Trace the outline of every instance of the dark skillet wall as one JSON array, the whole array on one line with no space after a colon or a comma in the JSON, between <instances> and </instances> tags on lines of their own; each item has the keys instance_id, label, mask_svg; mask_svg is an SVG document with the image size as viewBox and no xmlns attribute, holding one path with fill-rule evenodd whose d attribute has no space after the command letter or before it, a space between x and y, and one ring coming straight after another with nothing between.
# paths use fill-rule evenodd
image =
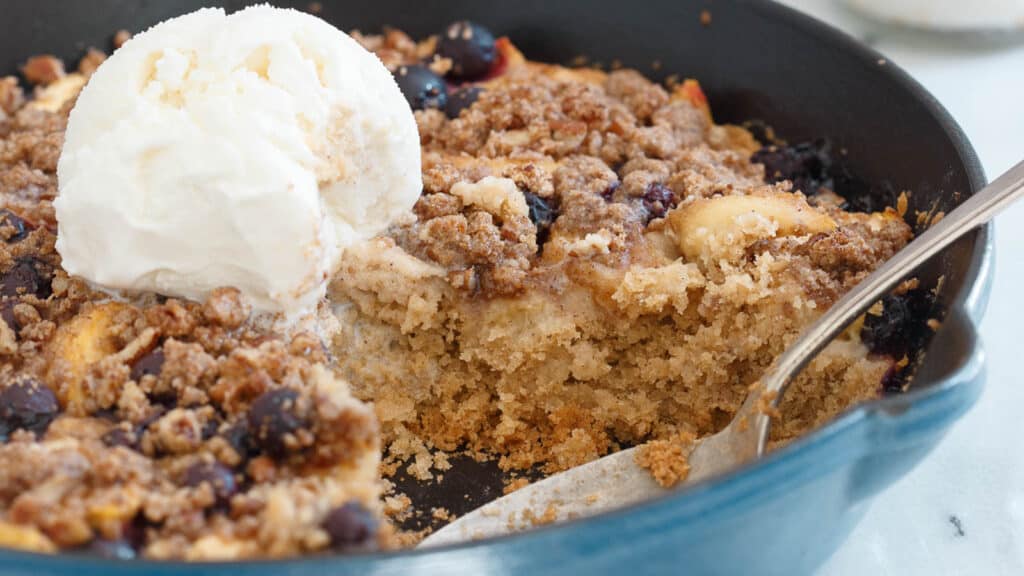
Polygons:
<instances>
[{"instance_id":1,"label":"dark skillet wall","mask_svg":"<svg viewBox=\"0 0 1024 576\"><path fill-rule=\"evenodd\" d=\"M872 193L891 203L892 194L904 189L913 191L911 207L928 211L937 202L940 209L949 210L954 199L979 187L983 177L970 148L929 97L877 55L844 38L836 43L821 43L836 33L823 26L801 26L802 17L788 21L771 16L784 8L763 0L508 0L489 2L472 0L432 1L377 0L360 2L323 0L321 16L343 29L378 30L384 23L402 28L416 36L438 32L451 20L465 17L482 22L497 33L511 36L530 58L566 63L580 54L607 64L614 59L658 77L673 73L698 78L707 92L717 121L765 120L790 142L827 136L835 149L847 152L837 159L859 182L847 183L840 193ZM0 8L0 73L12 73L28 54L55 53L73 63L89 44L108 49L112 32L122 28L138 31L158 21L207 5L222 5L233 10L252 2L206 2L199 0L4 0ZM972 254L970 241L964 241L949 253L942 268L965 266ZM308 2L277 1L277 5L308 6ZM711 24L701 24L701 11L710 11ZM661 61L660 73L652 71L652 61ZM942 270L934 267L927 275L937 277ZM950 294L960 287L953 281Z\"/></svg>"}]
</instances>

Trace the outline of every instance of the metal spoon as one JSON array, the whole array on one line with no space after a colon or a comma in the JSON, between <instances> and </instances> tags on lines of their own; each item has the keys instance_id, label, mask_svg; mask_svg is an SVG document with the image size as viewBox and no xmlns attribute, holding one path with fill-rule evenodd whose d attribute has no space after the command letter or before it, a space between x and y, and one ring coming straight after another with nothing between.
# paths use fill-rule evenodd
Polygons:
<instances>
[{"instance_id":1,"label":"metal spoon","mask_svg":"<svg viewBox=\"0 0 1024 576\"><path fill-rule=\"evenodd\" d=\"M684 483L689 484L730 470L763 454L770 424L764 406L777 407L792 379L836 336L877 301L927 260L976 227L986 222L1024 193L1024 162L1021 162L933 225L834 304L789 347L762 376L759 387L752 389L728 426L716 434L700 441L688 457L690 472ZM461 517L424 540L419 547L428 547L499 535L528 528L538 522L557 521L594 514L652 498L669 490L658 485L648 471L636 465L634 449L624 450L542 480L489 503Z\"/></svg>"}]
</instances>

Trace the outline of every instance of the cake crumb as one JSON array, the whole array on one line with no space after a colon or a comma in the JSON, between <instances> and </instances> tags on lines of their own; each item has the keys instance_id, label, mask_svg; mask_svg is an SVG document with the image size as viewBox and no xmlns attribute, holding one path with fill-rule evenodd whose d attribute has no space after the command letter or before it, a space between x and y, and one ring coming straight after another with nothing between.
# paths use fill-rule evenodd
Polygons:
<instances>
[{"instance_id":1,"label":"cake crumb","mask_svg":"<svg viewBox=\"0 0 1024 576\"><path fill-rule=\"evenodd\" d=\"M450 58L444 57L434 54L430 59L427 66L431 71L440 76L444 76L450 72L454 63Z\"/></svg>"},{"instance_id":2,"label":"cake crumb","mask_svg":"<svg viewBox=\"0 0 1024 576\"><path fill-rule=\"evenodd\" d=\"M531 483L529 479L524 477L519 477L507 483L503 490L503 494L507 495L516 491L530 484Z\"/></svg>"},{"instance_id":3,"label":"cake crumb","mask_svg":"<svg viewBox=\"0 0 1024 576\"><path fill-rule=\"evenodd\" d=\"M917 211L916 216L916 224L919 229L924 228L928 228L936 224L944 218L945 213L938 208L938 202L936 201L928 211Z\"/></svg>"},{"instance_id":4,"label":"cake crumb","mask_svg":"<svg viewBox=\"0 0 1024 576\"><path fill-rule=\"evenodd\" d=\"M79 62L78 67L78 72L88 77L92 75L106 59L107 55L103 52L91 46Z\"/></svg>"},{"instance_id":5,"label":"cake crumb","mask_svg":"<svg viewBox=\"0 0 1024 576\"><path fill-rule=\"evenodd\" d=\"M428 536L433 532L428 528L423 530L413 531L397 531L393 536L393 540L396 548L405 549L409 549L414 548Z\"/></svg>"},{"instance_id":6,"label":"cake crumb","mask_svg":"<svg viewBox=\"0 0 1024 576\"><path fill-rule=\"evenodd\" d=\"M0 120L9 115L13 115L16 110L19 109L24 102L24 93L18 83L17 77L9 76L0 78Z\"/></svg>"},{"instance_id":7,"label":"cake crumb","mask_svg":"<svg viewBox=\"0 0 1024 576\"><path fill-rule=\"evenodd\" d=\"M390 516L398 516L407 511L412 504L411 499L407 496L403 494L384 497L384 512Z\"/></svg>"},{"instance_id":8,"label":"cake crumb","mask_svg":"<svg viewBox=\"0 0 1024 576\"><path fill-rule=\"evenodd\" d=\"M22 72L26 80L31 84L45 86L55 82L66 75L63 61L52 55L40 55L29 58L22 68Z\"/></svg>"},{"instance_id":9,"label":"cake crumb","mask_svg":"<svg viewBox=\"0 0 1024 576\"><path fill-rule=\"evenodd\" d=\"M901 218L905 217L908 210L909 200L909 193L906 191L902 191L899 196L897 200L896 209L897 213Z\"/></svg>"},{"instance_id":10,"label":"cake crumb","mask_svg":"<svg viewBox=\"0 0 1024 576\"><path fill-rule=\"evenodd\" d=\"M778 396L778 390L774 390L761 393L757 400L756 412L774 419L781 418L781 413L777 406L774 405L775 400Z\"/></svg>"},{"instance_id":11,"label":"cake crumb","mask_svg":"<svg viewBox=\"0 0 1024 576\"><path fill-rule=\"evenodd\" d=\"M18 347L16 334L13 328L8 325L6 321L0 319L0 356L5 356L13 354L17 352Z\"/></svg>"},{"instance_id":12,"label":"cake crumb","mask_svg":"<svg viewBox=\"0 0 1024 576\"><path fill-rule=\"evenodd\" d=\"M539 514L532 509L526 509L522 511L521 516L522 521L520 527L523 528L532 526L533 527L551 524L555 522L558 518L559 506L553 502L547 505L543 511Z\"/></svg>"},{"instance_id":13,"label":"cake crumb","mask_svg":"<svg viewBox=\"0 0 1024 576\"><path fill-rule=\"evenodd\" d=\"M449 510L443 507L436 507L431 510L431 515L433 519L438 520L445 522L451 522L456 518L451 514Z\"/></svg>"},{"instance_id":14,"label":"cake crumb","mask_svg":"<svg viewBox=\"0 0 1024 576\"><path fill-rule=\"evenodd\" d=\"M920 287L920 280L917 278L912 278L902 282L893 290L893 294L898 295L905 294Z\"/></svg>"},{"instance_id":15,"label":"cake crumb","mask_svg":"<svg viewBox=\"0 0 1024 576\"><path fill-rule=\"evenodd\" d=\"M129 31L122 29L116 32L113 37L113 45L115 49L117 49L124 45L127 41L131 39L132 35Z\"/></svg>"},{"instance_id":16,"label":"cake crumb","mask_svg":"<svg viewBox=\"0 0 1024 576\"><path fill-rule=\"evenodd\" d=\"M659 485L666 488L670 488L686 480L691 470L687 459L695 446L697 438L694 434L687 432L681 432L673 438L648 442L638 448L635 458L637 465L648 470Z\"/></svg>"}]
</instances>

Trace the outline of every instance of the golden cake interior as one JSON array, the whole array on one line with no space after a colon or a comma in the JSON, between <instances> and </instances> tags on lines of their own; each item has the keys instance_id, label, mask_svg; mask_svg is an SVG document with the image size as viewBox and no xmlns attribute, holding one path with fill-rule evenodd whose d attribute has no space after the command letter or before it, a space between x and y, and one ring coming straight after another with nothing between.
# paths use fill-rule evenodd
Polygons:
<instances>
[{"instance_id":1,"label":"golden cake interior","mask_svg":"<svg viewBox=\"0 0 1024 576\"><path fill-rule=\"evenodd\" d=\"M750 157L761 145L742 127L716 125L698 83L688 80L666 89L631 70L570 69L526 61L510 43L500 41L508 68L487 83L475 104L451 120L437 110L417 111L424 154L424 191L411 220L394 226L385 236L350 250L329 292L343 327L332 348L356 395L373 402L384 429L389 462L425 479L448 465L432 449L500 456L504 469L538 466L550 473L586 462L624 445L687 434L706 435L723 428L764 369L816 316L911 238L911 230L898 212L859 213L842 210L837 196L826 189L807 197L788 182L768 184L764 168ZM893 358L871 356L853 328L813 361L788 394L772 438L781 442L823 423L851 404L878 395ZM367 44L400 64L402 44L384 36Z\"/></svg>"}]
</instances>

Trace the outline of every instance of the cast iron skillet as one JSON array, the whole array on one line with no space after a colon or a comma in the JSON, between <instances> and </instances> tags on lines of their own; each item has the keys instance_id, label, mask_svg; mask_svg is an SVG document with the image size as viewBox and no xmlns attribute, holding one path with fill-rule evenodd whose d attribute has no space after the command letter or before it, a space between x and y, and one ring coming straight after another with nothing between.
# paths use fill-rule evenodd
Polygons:
<instances>
[{"instance_id":1,"label":"cast iron skillet","mask_svg":"<svg viewBox=\"0 0 1024 576\"><path fill-rule=\"evenodd\" d=\"M717 122L763 121L789 142L828 137L835 151L836 190L861 208L892 205L899 190L912 190L911 211L948 210L961 198L980 188L985 178L971 147L953 121L923 89L879 55L826 26L773 3L754 0L681 1L523 0L488 3L469 0L407 2L380 0L369 3L324 0L319 15L343 29L377 30L391 24L417 36L439 32L451 20L469 18L509 37L532 59L565 63L580 55L605 64L615 60L657 78L676 73L701 80ZM683 570L693 573L804 573L827 558L863 511L863 501L906 471L936 443L942 432L977 396L983 371L972 322L983 306L990 245L986 228L954 245L918 274L926 287L945 277L935 310L950 310L944 330L909 393L858 409L765 460L720 480L633 509L520 536L433 552L224 565L189 565L193 573L269 574L430 572L435 570L556 572L563 570L616 573L626 570ZM139 31L159 20L216 3L234 11L246 2L111 0L72 3L58 0L9 0L3 4L5 29L0 35L0 74L12 73L29 54L54 53L73 63L90 44L107 49L112 32L122 28ZM182 572L186 567L171 563L116 563L71 555L53 557L0 550L0 570L29 574ZM466 463L448 473L449 485L433 491L437 503L457 512L497 495L501 478L494 468ZM767 527L771 537L758 544L743 535ZM709 10L711 25L701 24L701 11ZM302 9L310 3L278 1Z\"/></svg>"}]
</instances>

